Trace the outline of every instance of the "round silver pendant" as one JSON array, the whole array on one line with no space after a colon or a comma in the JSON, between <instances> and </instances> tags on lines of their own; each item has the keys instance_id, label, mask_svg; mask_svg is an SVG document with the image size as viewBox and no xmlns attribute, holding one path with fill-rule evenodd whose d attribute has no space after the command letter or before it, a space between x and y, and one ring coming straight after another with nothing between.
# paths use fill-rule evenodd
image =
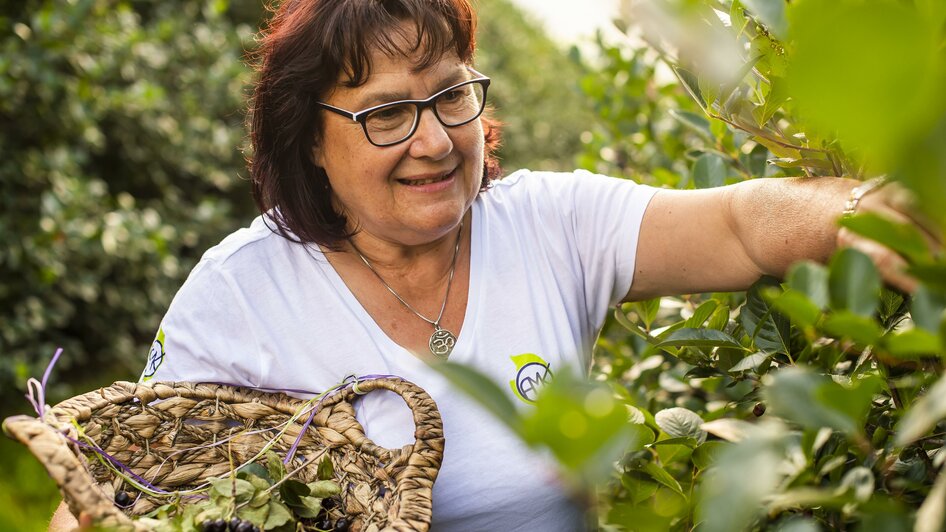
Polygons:
<instances>
[{"instance_id":1,"label":"round silver pendant","mask_svg":"<svg viewBox=\"0 0 946 532\"><path fill-rule=\"evenodd\" d=\"M451 353L456 343L456 338L452 333L445 329L437 328L430 337L429 344L429 348L432 354L441 359L447 359Z\"/></svg>"}]
</instances>

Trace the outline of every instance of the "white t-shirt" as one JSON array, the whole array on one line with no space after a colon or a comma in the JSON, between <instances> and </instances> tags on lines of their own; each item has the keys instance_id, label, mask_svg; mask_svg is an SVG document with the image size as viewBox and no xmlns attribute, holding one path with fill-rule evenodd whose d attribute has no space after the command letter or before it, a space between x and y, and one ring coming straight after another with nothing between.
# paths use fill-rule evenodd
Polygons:
<instances>
[{"instance_id":1,"label":"white t-shirt","mask_svg":"<svg viewBox=\"0 0 946 532\"><path fill-rule=\"evenodd\" d=\"M249 228L240 229L206 252L176 296L163 320L142 379L222 382L267 388L323 391L350 375L388 374L400 376L421 386L436 401L443 420L445 439L444 461L433 490L433 531L572 531L585 528L585 515L557 480L552 460L526 447L483 409L391 339L373 321L316 246L303 246L277 236L258 217ZM473 205L469 297L463 325L449 360L470 366L492 379L517 404L526 409L544 375L570 367L575 374L587 374L593 344L610 307L624 297L632 281L640 223L646 206L656 189L586 172L558 173L520 171L498 182L478 196ZM413 441L413 423L404 402L391 392L373 392L356 404L359 419L375 443L394 448Z\"/></svg>"}]
</instances>

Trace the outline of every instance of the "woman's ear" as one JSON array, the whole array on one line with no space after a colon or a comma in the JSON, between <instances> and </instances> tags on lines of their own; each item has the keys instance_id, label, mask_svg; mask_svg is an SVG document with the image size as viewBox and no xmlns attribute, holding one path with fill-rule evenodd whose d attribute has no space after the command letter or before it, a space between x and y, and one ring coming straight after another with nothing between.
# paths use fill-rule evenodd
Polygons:
<instances>
[{"instance_id":1,"label":"woman's ear","mask_svg":"<svg viewBox=\"0 0 946 532\"><path fill-rule=\"evenodd\" d=\"M313 141L310 151L310 159L313 164L321 168L324 168L324 161L323 154L322 145L319 139L315 138Z\"/></svg>"}]
</instances>

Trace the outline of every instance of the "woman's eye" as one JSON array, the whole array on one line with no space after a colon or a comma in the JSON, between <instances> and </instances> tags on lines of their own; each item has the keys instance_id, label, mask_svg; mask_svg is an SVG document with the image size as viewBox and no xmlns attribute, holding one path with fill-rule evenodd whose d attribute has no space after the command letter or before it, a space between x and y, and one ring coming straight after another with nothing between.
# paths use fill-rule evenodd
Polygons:
<instances>
[{"instance_id":1,"label":"woman's eye","mask_svg":"<svg viewBox=\"0 0 946 532\"><path fill-rule=\"evenodd\" d=\"M454 89L447 92L442 95L440 98L447 102L452 102L461 99L464 95L464 91L461 87L457 89Z\"/></svg>"},{"instance_id":2,"label":"woman's eye","mask_svg":"<svg viewBox=\"0 0 946 532\"><path fill-rule=\"evenodd\" d=\"M393 121L405 118L408 114L406 107L402 106L398 106L394 107L386 108L373 112L369 117L369 120Z\"/></svg>"}]
</instances>

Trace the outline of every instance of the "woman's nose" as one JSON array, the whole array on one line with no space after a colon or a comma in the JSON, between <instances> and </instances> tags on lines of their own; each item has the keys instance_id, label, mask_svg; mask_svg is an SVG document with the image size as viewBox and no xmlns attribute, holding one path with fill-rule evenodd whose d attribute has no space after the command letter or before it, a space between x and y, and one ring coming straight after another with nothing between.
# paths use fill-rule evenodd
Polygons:
<instances>
[{"instance_id":1,"label":"woman's nose","mask_svg":"<svg viewBox=\"0 0 946 532\"><path fill-rule=\"evenodd\" d=\"M417 158L427 158L438 160L448 155L452 150L453 144L446 127L439 120L436 116L433 109L426 109L421 112L417 129L411 139L410 156Z\"/></svg>"}]
</instances>

